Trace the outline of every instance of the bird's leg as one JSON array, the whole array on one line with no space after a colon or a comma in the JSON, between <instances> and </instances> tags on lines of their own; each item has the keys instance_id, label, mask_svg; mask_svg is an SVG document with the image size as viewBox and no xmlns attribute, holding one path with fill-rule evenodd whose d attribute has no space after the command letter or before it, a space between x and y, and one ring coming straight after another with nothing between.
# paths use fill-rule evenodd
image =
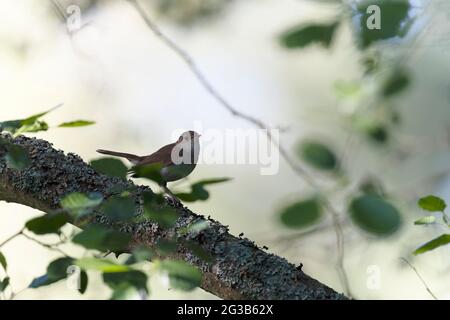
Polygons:
<instances>
[{"instance_id":1,"label":"bird's leg","mask_svg":"<svg viewBox=\"0 0 450 320\"><path fill-rule=\"evenodd\" d=\"M171 199L175 204L181 205L181 201L173 194L167 186L167 183L164 183L160 185L163 190L165 194L166 193Z\"/></svg>"}]
</instances>

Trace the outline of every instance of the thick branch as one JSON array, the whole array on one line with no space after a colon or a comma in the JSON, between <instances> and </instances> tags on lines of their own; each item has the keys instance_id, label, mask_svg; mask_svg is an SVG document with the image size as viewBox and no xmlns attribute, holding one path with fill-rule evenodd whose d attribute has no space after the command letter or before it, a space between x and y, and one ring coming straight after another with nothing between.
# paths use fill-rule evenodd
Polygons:
<instances>
[{"instance_id":1,"label":"thick branch","mask_svg":"<svg viewBox=\"0 0 450 320\"><path fill-rule=\"evenodd\" d=\"M264 252L248 239L238 238L228 233L228 228L209 218L210 227L194 235L177 232L192 223L208 219L178 205L176 208L180 216L174 229L165 230L150 221L117 225L110 225L104 217L98 216L96 221L130 233L134 239L129 249L142 244L152 247L160 240L176 237L182 240L194 241L213 257L214 262L209 264L198 258L183 246L179 246L176 257L184 260L201 269L204 275L201 288L223 299L345 299L347 298L305 274L283 258ZM0 150L0 200L18 203L47 212L57 209L60 200L64 195L74 192L98 192L106 196L113 186L133 186L132 182L106 176L98 173L78 156L73 154L65 154L61 151L56 150L46 141L22 136L14 139L8 136L3 136L13 143L22 146L28 150L32 161L30 166L22 171L7 168L3 155ZM151 190L145 186L137 186L134 196L137 204L141 203L142 192Z\"/></svg>"}]
</instances>

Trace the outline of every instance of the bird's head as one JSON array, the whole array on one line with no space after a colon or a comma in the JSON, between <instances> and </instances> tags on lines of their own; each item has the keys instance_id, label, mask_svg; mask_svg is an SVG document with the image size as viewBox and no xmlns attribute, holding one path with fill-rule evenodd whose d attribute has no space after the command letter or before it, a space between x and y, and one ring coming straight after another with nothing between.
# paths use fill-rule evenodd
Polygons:
<instances>
[{"instance_id":1,"label":"bird's head","mask_svg":"<svg viewBox=\"0 0 450 320\"><path fill-rule=\"evenodd\" d=\"M177 142L177 143L193 141L198 141L201 135L194 131L187 131L183 133L182 133L179 138Z\"/></svg>"}]
</instances>

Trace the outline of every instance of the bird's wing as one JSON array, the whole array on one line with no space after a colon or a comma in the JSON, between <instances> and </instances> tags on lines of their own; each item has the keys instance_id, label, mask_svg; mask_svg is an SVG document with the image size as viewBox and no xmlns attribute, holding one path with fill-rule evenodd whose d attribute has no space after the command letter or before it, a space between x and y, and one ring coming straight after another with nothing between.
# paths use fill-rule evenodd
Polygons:
<instances>
[{"instance_id":1,"label":"bird's wing","mask_svg":"<svg viewBox=\"0 0 450 320\"><path fill-rule=\"evenodd\" d=\"M176 143L172 143L165 146L164 146L152 154L147 156L142 157L141 160L135 165L138 166L147 165L159 163L163 165L164 166L168 166L173 165L172 158L171 159L172 151L173 147L177 144Z\"/></svg>"}]
</instances>

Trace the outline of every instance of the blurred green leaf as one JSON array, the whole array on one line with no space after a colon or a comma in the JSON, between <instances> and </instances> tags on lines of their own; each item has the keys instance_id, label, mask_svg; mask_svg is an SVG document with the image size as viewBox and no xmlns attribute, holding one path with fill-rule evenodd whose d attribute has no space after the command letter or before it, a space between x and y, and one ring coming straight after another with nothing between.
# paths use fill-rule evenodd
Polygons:
<instances>
[{"instance_id":1,"label":"blurred green leaf","mask_svg":"<svg viewBox=\"0 0 450 320\"><path fill-rule=\"evenodd\" d=\"M103 201L103 198L101 194L97 193L83 194L85 193L70 193L62 198L60 202L61 207L75 218L78 218L85 215L92 213L93 209L100 205Z\"/></svg>"},{"instance_id":2,"label":"blurred green leaf","mask_svg":"<svg viewBox=\"0 0 450 320\"><path fill-rule=\"evenodd\" d=\"M183 228L180 228L179 231L180 234L186 234L190 233L197 234L202 231L208 229L210 226L210 221L206 220L201 220L187 226Z\"/></svg>"},{"instance_id":3,"label":"blurred green leaf","mask_svg":"<svg viewBox=\"0 0 450 320\"><path fill-rule=\"evenodd\" d=\"M82 120L75 120L77 121L64 122L57 126L63 128L80 127L94 125L95 123L94 121Z\"/></svg>"},{"instance_id":4,"label":"blurred green leaf","mask_svg":"<svg viewBox=\"0 0 450 320\"><path fill-rule=\"evenodd\" d=\"M147 275L141 271L133 270L128 271L120 273L103 273L103 279L104 283L108 285L113 291L118 291L122 292L128 288L134 288L137 290L142 290L148 293L147 282ZM113 298L120 298L123 294L114 293Z\"/></svg>"},{"instance_id":5,"label":"blurred green leaf","mask_svg":"<svg viewBox=\"0 0 450 320\"><path fill-rule=\"evenodd\" d=\"M55 282L57 282L49 279L47 274L40 276L33 279L31 283L29 284L28 288L33 288L33 289L49 285Z\"/></svg>"},{"instance_id":6,"label":"blurred green leaf","mask_svg":"<svg viewBox=\"0 0 450 320\"><path fill-rule=\"evenodd\" d=\"M155 254L153 250L144 246L140 246L133 249L133 250L130 256L126 261L125 264L130 265L141 262L146 261L150 261L153 257Z\"/></svg>"},{"instance_id":7,"label":"blurred green leaf","mask_svg":"<svg viewBox=\"0 0 450 320\"><path fill-rule=\"evenodd\" d=\"M41 121L37 121L42 117L46 115L52 111L60 107L62 105L58 105L50 110L36 114L24 119L12 120L8 121L0 122L0 131L7 131L16 136L17 135L22 133L44 131L48 130L48 123Z\"/></svg>"},{"instance_id":8,"label":"blurred green leaf","mask_svg":"<svg viewBox=\"0 0 450 320\"><path fill-rule=\"evenodd\" d=\"M38 235L48 234L53 233L60 234L60 228L65 225L68 221L68 217L63 214L45 214L45 215L29 220L25 225L28 230Z\"/></svg>"},{"instance_id":9,"label":"blurred green leaf","mask_svg":"<svg viewBox=\"0 0 450 320\"><path fill-rule=\"evenodd\" d=\"M231 178L215 178L217 179L212 179L202 180L191 185L191 192L189 193L176 193L175 195L181 200L186 202L203 201L207 200L209 197L209 193L204 187L207 185L222 183L231 180Z\"/></svg>"},{"instance_id":10,"label":"blurred green leaf","mask_svg":"<svg viewBox=\"0 0 450 320\"><path fill-rule=\"evenodd\" d=\"M439 247L450 243L450 234L444 234L428 242L421 246L417 249L414 252L415 255L421 254L435 249Z\"/></svg>"},{"instance_id":11,"label":"blurred green leaf","mask_svg":"<svg viewBox=\"0 0 450 320\"><path fill-rule=\"evenodd\" d=\"M102 205L101 212L106 216L112 221L114 222L130 220L131 218L135 216L136 206L135 201L128 197L115 196L110 198Z\"/></svg>"},{"instance_id":12,"label":"blurred green leaf","mask_svg":"<svg viewBox=\"0 0 450 320\"><path fill-rule=\"evenodd\" d=\"M402 70L398 70L394 72L393 72L387 80L386 80L381 89L381 93L382 93L384 97L389 97L399 93L408 87L410 83L410 78L406 71Z\"/></svg>"},{"instance_id":13,"label":"blurred green leaf","mask_svg":"<svg viewBox=\"0 0 450 320\"><path fill-rule=\"evenodd\" d=\"M402 29L402 25L407 24L408 16L410 5L408 0L367 0L357 4L357 11L361 14L359 36L361 45L364 49L373 43L382 40L393 38L397 36L402 36L406 29ZM367 23L369 19L374 13L367 13L367 8L372 5L377 5L380 9L380 29L369 29Z\"/></svg>"},{"instance_id":14,"label":"blurred green leaf","mask_svg":"<svg viewBox=\"0 0 450 320\"><path fill-rule=\"evenodd\" d=\"M335 32L338 26L337 21L332 23L324 24L315 24L303 25L295 27L287 31L282 34L280 40L282 45L289 49L298 48L303 48L312 44L318 43L327 48L329 47L332 41Z\"/></svg>"},{"instance_id":15,"label":"blurred green leaf","mask_svg":"<svg viewBox=\"0 0 450 320\"><path fill-rule=\"evenodd\" d=\"M48 265L47 270L47 275L50 280L58 281L67 277L68 275L68 268L73 265L74 265L74 259L69 257L62 257L64 258L59 258L53 261Z\"/></svg>"},{"instance_id":16,"label":"blurred green leaf","mask_svg":"<svg viewBox=\"0 0 450 320\"><path fill-rule=\"evenodd\" d=\"M21 126L15 133L16 136L23 133L31 133L43 131L47 131L49 127L47 123L43 121L36 121L36 122L24 125Z\"/></svg>"},{"instance_id":17,"label":"blurred green leaf","mask_svg":"<svg viewBox=\"0 0 450 320\"><path fill-rule=\"evenodd\" d=\"M8 120L10 121L6 121L0 122L0 132L5 131L12 133L14 133L17 129L21 127L22 123L22 120Z\"/></svg>"},{"instance_id":18,"label":"blurred green leaf","mask_svg":"<svg viewBox=\"0 0 450 320\"><path fill-rule=\"evenodd\" d=\"M126 283L122 283L122 284L115 286L111 295L110 300L126 300L131 299L139 294L139 291L132 287Z\"/></svg>"},{"instance_id":19,"label":"blurred green leaf","mask_svg":"<svg viewBox=\"0 0 450 320\"><path fill-rule=\"evenodd\" d=\"M415 225L422 225L433 224L436 220L437 219L433 216L427 216L419 219L414 222Z\"/></svg>"},{"instance_id":20,"label":"blurred green leaf","mask_svg":"<svg viewBox=\"0 0 450 320\"><path fill-rule=\"evenodd\" d=\"M164 256L170 255L171 254L177 251L177 246L178 244L176 240L171 240L161 239L156 243L156 247L159 254L159 255Z\"/></svg>"},{"instance_id":21,"label":"blurred green leaf","mask_svg":"<svg viewBox=\"0 0 450 320\"><path fill-rule=\"evenodd\" d=\"M109 250L114 252L118 251L122 251L126 249L132 237L129 234L109 229L99 225L91 225L73 237L73 243L79 244L87 249L92 249L102 251L107 251Z\"/></svg>"},{"instance_id":22,"label":"blurred green leaf","mask_svg":"<svg viewBox=\"0 0 450 320\"><path fill-rule=\"evenodd\" d=\"M160 262L160 270L167 273L169 277L169 282L171 286L176 289L180 289L185 291L189 291L194 289L201 284L202 274L200 270L183 261L173 260L165 260Z\"/></svg>"},{"instance_id":23,"label":"blurred green leaf","mask_svg":"<svg viewBox=\"0 0 450 320\"><path fill-rule=\"evenodd\" d=\"M163 196L159 194L146 193L143 197L144 198L144 202L143 206L144 210L143 215L147 218L153 222L158 223L161 227L165 228L169 228L174 226L179 216L176 210L172 207L167 205L164 200Z\"/></svg>"},{"instance_id":24,"label":"blurred green leaf","mask_svg":"<svg viewBox=\"0 0 450 320\"><path fill-rule=\"evenodd\" d=\"M161 170L164 166L161 164L157 163L155 164L139 166L134 166L131 170L132 173L133 171L133 177L138 178L145 178L153 181L159 184L161 184L165 182L161 174Z\"/></svg>"},{"instance_id":25,"label":"blurred green leaf","mask_svg":"<svg viewBox=\"0 0 450 320\"><path fill-rule=\"evenodd\" d=\"M88 276L87 274L83 269L80 273L80 286L78 290L81 294L84 294L87 289L88 283Z\"/></svg>"},{"instance_id":26,"label":"blurred green leaf","mask_svg":"<svg viewBox=\"0 0 450 320\"><path fill-rule=\"evenodd\" d=\"M382 185L381 184L377 179L370 177L372 178L367 178L363 180L359 186L359 190L366 194L370 194L380 196L380 197L384 197L385 196L385 192Z\"/></svg>"},{"instance_id":27,"label":"blurred green leaf","mask_svg":"<svg viewBox=\"0 0 450 320\"><path fill-rule=\"evenodd\" d=\"M295 229L307 227L317 222L320 218L322 209L318 199L316 198L309 198L311 199L302 200L290 205L282 210L280 213L280 217L282 224L290 228L295 228Z\"/></svg>"},{"instance_id":28,"label":"blurred green leaf","mask_svg":"<svg viewBox=\"0 0 450 320\"><path fill-rule=\"evenodd\" d=\"M446 208L446 204L444 200L438 197L433 195L428 195L430 196L423 197L419 199L418 204L421 208L427 211L434 212L441 212L445 210Z\"/></svg>"},{"instance_id":29,"label":"blurred green leaf","mask_svg":"<svg viewBox=\"0 0 450 320\"><path fill-rule=\"evenodd\" d=\"M0 281L0 293L3 292L4 292L4 290L8 287L10 283L10 279L9 277L5 277L4 279Z\"/></svg>"},{"instance_id":30,"label":"blurred green leaf","mask_svg":"<svg viewBox=\"0 0 450 320\"><path fill-rule=\"evenodd\" d=\"M367 129L367 134L370 139L378 143L382 144L387 142L389 138L389 133L387 129L384 125L380 124L375 124L377 125L369 126Z\"/></svg>"},{"instance_id":31,"label":"blurred green leaf","mask_svg":"<svg viewBox=\"0 0 450 320\"><path fill-rule=\"evenodd\" d=\"M7 166L13 169L22 170L29 166L31 162L28 153L23 147L9 143L6 146L6 148L7 152L5 156Z\"/></svg>"},{"instance_id":32,"label":"blurred green leaf","mask_svg":"<svg viewBox=\"0 0 450 320\"><path fill-rule=\"evenodd\" d=\"M351 217L355 224L359 226L362 229L378 236L386 236L395 232L399 229L401 222L400 214L396 208L381 197L371 194L367 194L358 197L352 200L349 210Z\"/></svg>"},{"instance_id":33,"label":"blurred green leaf","mask_svg":"<svg viewBox=\"0 0 450 320\"><path fill-rule=\"evenodd\" d=\"M317 169L324 170L334 170L338 167L338 162L337 158L335 154L329 147L322 143L313 141L307 141L301 143L298 149L299 155L304 161L312 166Z\"/></svg>"},{"instance_id":34,"label":"blurred green leaf","mask_svg":"<svg viewBox=\"0 0 450 320\"><path fill-rule=\"evenodd\" d=\"M127 167L121 160L113 158L107 158L107 157L91 161L90 164L97 172L110 176L117 177L124 179L126 178L128 171Z\"/></svg>"},{"instance_id":35,"label":"blurred green leaf","mask_svg":"<svg viewBox=\"0 0 450 320\"><path fill-rule=\"evenodd\" d=\"M6 257L2 254L4 253L0 252L0 264L6 272L7 268L7 262Z\"/></svg>"},{"instance_id":36,"label":"blurred green leaf","mask_svg":"<svg viewBox=\"0 0 450 320\"><path fill-rule=\"evenodd\" d=\"M192 241L186 241L185 244L186 247L196 256L204 261L208 263L212 263L214 260L213 256L208 252L201 246L199 244Z\"/></svg>"},{"instance_id":37,"label":"blurred green leaf","mask_svg":"<svg viewBox=\"0 0 450 320\"><path fill-rule=\"evenodd\" d=\"M126 265L117 264L109 260L91 257L85 257L87 258L82 258L75 261L75 264L84 270L92 270L111 273L120 273L125 272L131 269Z\"/></svg>"},{"instance_id":38,"label":"blurred green leaf","mask_svg":"<svg viewBox=\"0 0 450 320\"><path fill-rule=\"evenodd\" d=\"M339 80L335 82L334 87L335 90L337 95L342 98L349 98L357 96L361 93L361 84L355 81L351 82L347 81Z\"/></svg>"},{"instance_id":39,"label":"blurred green leaf","mask_svg":"<svg viewBox=\"0 0 450 320\"><path fill-rule=\"evenodd\" d=\"M174 226L179 216L175 209L171 207L167 207L157 210L149 210L145 207L144 216L146 217L153 222L154 222L158 223L161 227L166 228L170 228Z\"/></svg>"}]
</instances>

